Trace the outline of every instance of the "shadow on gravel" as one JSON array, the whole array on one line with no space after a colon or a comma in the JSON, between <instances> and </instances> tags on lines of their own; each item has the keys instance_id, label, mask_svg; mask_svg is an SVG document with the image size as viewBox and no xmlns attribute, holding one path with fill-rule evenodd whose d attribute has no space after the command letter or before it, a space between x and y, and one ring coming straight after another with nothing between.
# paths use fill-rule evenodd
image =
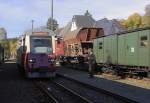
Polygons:
<instances>
[{"instance_id":1,"label":"shadow on gravel","mask_svg":"<svg viewBox=\"0 0 150 103\"><path fill-rule=\"evenodd\" d=\"M16 61L9 61L5 62L1 67L0 70L0 103L38 103L37 98L37 94L36 89L32 82L33 81L30 81L24 78L20 71L18 70L21 68L17 68L17 66L15 62Z\"/></svg>"},{"instance_id":2,"label":"shadow on gravel","mask_svg":"<svg viewBox=\"0 0 150 103\"><path fill-rule=\"evenodd\" d=\"M0 66L0 80L6 81L11 80L20 80L24 79L24 78L20 72L19 71L20 68L17 68L17 65L15 61L8 61L4 63Z\"/></svg>"},{"instance_id":3,"label":"shadow on gravel","mask_svg":"<svg viewBox=\"0 0 150 103\"><path fill-rule=\"evenodd\" d=\"M33 80L36 81L48 81L53 79L55 78L42 78L34 79L36 78L33 79L29 78L25 78L24 74L21 69L22 68L18 68L16 62L14 61L8 61L6 62L2 65L0 67L0 81L25 81L32 82Z\"/></svg>"}]
</instances>

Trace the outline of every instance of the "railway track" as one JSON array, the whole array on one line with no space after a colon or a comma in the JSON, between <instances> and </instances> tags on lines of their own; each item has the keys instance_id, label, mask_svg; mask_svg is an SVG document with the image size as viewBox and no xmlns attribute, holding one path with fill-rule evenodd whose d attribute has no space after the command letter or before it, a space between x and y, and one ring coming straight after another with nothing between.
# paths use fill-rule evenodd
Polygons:
<instances>
[{"instance_id":1,"label":"railway track","mask_svg":"<svg viewBox=\"0 0 150 103\"><path fill-rule=\"evenodd\" d=\"M39 90L43 93L44 97L48 98L45 100L49 102L47 103L139 103L137 102L132 100L121 96L117 94L112 93L112 92L97 88L83 83L70 78L68 78L62 75L57 74L57 78L56 78L52 80L42 80L34 81L34 83Z\"/></svg>"},{"instance_id":2,"label":"railway track","mask_svg":"<svg viewBox=\"0 0 150 103\"><path fill-rule=\"evenodd\" d=\"M85 97L89 100L90 100L94 103L139 103L137 102L132 100L121 96L117 94L115 94L111 92L101 89L91 86L75 80L70 78L68 78L64 76L57 74L60 78L59 78L55 81L61 83L61 84L66 86L67 88L71 88L71 89L79 94L84 97Z\"/></svg>"},{"instance_id":3,"label":"railway track","mask_svg":"<svg viewBox=\"0 0 150 103\"><path fill-rule=\"evenodd\" d=\"M41 82L34 81L34 84L39 91L45 96L49 99L45 100L49 103L59 103L59 101L57 101L57 99L52 95L51 95L46 87L46 85L45 85ZM44 99L45 99L45 98L44 97Z\"/></svg>"},{"instance_id":4,"label":"railway track","mask_svg":"<svg viewBox=\"0 0 150 103\"><path fill-rule=\"evenodd\" d=\"M57 82L53 81L34 81L34 83L36 86L44 95L45 96L49 99L45 100L49 103L93 103L93 102L89 100L77 93L68 88L61 84Z\"/></svg>"}]
</instances>

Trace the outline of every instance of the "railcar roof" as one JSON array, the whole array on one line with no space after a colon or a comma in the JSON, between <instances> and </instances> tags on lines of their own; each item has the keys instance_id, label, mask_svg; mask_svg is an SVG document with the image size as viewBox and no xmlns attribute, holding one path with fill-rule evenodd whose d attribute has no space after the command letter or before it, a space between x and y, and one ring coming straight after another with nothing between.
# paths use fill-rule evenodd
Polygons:
<instances>
[{"instance_id":1,"label":"railcar roof","mask_svg":"<svg viewBox=\"0 0 150 103\"><path fill-rule=\"evenodd\" d=\"M49 36L55 35L55 33L53 31L46 28L36 28L32 30L31 29L24 32L24 34L29 35L33 35L34 32L35 33L40 33L44 32L47 33L45 32L49 33ZM32 32L33 32L33 33L32 33Z\"/></svg>"},{"instance_id":2,"label":"railcar roof","mask_svg":"<svg viewBox=\"0 0 150 103\"><path fill-rule=\"evenodd\" d=\"M133 30L129 30L116 33L107 35L105 35L98 37L98 38L110 36L113 35L125 35L126 33L130 33L144 30L149 30L150 28L150 27L147 27L143 28L138 28ZM97 38L93 38L93 39L97 39Z\"/></svg>"}]
</instances>

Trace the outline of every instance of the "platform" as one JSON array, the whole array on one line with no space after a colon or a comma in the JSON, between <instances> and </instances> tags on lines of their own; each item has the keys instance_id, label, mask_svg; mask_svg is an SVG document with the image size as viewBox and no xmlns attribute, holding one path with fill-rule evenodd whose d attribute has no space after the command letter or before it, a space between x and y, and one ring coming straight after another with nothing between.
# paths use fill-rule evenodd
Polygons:
<instances>
[{"instance_id":1,"label":"platform","mask_svg":"<svg viewBox=\"0 0 150 103\"><path fill-rule=\"evenodd\" d=\"M57 73L62 75L76 80L95 87L98 88L100 88L122 96L130 99L134 101L136 101L140 103L150 103L150 90L148 89L146 89L130 85L126 84L113 81L98 77L90 78L88 78L88 74L87 72L79 71L71 69L59 68L61 69L57 69Z\"/></svg>"}]
</instances>

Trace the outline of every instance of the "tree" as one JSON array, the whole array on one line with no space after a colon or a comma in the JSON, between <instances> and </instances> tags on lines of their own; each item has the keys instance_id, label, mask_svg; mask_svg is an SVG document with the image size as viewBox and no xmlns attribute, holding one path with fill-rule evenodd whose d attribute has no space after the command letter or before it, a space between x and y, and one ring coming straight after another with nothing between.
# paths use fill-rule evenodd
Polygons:
<instances>
[{"instance_id":1,"label":"tree","mask_svg":"<svg viewBox=\"0 0 150 103\"><path fill-rule=\"evenodd\" d=\"M141 14L135 13L133 14L132 15L128 17L127 22L128 27L132 28L136 27L140 27L141 23L142 24L141 20L142 22L142 17L139 15Z\"/></svg>"},{"instance_id":2,"label":"tree","mask_svg":"<svg viewBox=\"0 0 150 103\"><path fill-rule=\"evenodd\" d=\"M55 19L49 18L47 22L47 28L53 31L55 31L58 28L58 24L57 21ZM53 26L52 26L53 23ZM52 28L53 27L53 28Z\"/></svg>"},{"instance_id":3,"label":"tree","mask_svg":"<svg viewBox=\"0 0 150 103\"><path fill-rule=\"evenodd\" d=\"M142 24L146 26L150 26L150 4L146 6L145 9L145 14L142 19Z\"/></svg>"},{"instance_id":4,"label":"tree","mask_svg":"<svg viewBox=\"0 0 150 103\"><path fill-rule=\"evenodd\" d=\"M14 57L12 58L16 57L17 54L16 53L17 41L17 39L15 38L10 40L9 39L9 43L10 47L9 45L10 49L10 57Z\"/></svg>"},{"instance_id":5,"label":"tree","mask_svg":"<svg viewBox=\"0 0 150 103\"><path fill-rule=\"evenodd\" d=\"M92 15L90 14L88 10L85 10L87 11L83 14L86 16L88 16L92 17Z\"/></svg>"},{"instance_id":6,"label":"tree","mask_svg":"<svg viewBox=\"0 0 150 103\"><path fill-rule=\"evenodd\" d=\"M127 23L125 19L122 19L117 21L121 22L119 23L122 25L127 28Z\"/></svg>"},{"instance_id":7,"label":"tree","mask_svg":"<svg viewBox=\"0 0 150 103\"><path fill-rule=\"evenodd\" d=\"M5 40L1 40L0 43L4 49L4 55L8 57L9 57L10 53L10 47L9 42L6 38Z\"/></svg>"},{"instance_id":8,"label":"tree","mask_svg":"<svg viewBox=\"0 0 150 103\"><path fill-rule=\"evenodd\" d=\"M129 16L127 20L122 19L121 21L120 19L120 23L126 27L127 28L133 28L131 29L136 28L137 28L141 27L142 23L142 16L141 15L137 13L133 13L133 14Z\"/></svg>"},{"instance_id":9,"label":"tree","mask_svg":"<svg viewBox=\"0 0 150 103\"><path fill-rule=\"evenodd\" d=\"M1 40L0 43L4 48L4 53L7 58L14 57L16 56L16 51L17 43L17 39L15 38L13 39L9 39Z\"/></svg>"}]
</instances>

